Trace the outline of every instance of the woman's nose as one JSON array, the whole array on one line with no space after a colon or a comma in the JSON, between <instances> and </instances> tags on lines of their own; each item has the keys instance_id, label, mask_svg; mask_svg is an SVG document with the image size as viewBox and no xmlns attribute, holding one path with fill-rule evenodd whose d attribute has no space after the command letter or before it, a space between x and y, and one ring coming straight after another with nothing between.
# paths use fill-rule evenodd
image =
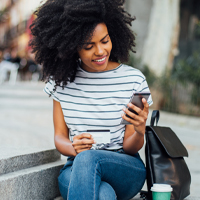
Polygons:
<instances>
[{"instance_id":1,"label":"woman's nose","mask_svg":"<svg viewBox=\"0 0 200 200\"><path fill-rule=\"evenodd\" d=\"M104 51L103 47L100 45L98 45L96 46L95 55L99 55L97 56L102 55L103 55Z\"/></svg>"}]
</instances>

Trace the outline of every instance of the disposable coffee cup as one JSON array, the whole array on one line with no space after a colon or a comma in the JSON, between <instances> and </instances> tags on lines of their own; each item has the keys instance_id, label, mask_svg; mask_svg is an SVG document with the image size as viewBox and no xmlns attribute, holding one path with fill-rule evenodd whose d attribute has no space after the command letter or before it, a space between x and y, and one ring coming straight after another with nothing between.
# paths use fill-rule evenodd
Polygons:
<instances>
[{"instance_id":1,"label":"disposable coffee cup","mask_svg":"<svg viewBox=\"0 0 200 200\"><path fill-rule=\"evenodd\" d=\"M173 190L171 186L167 184L161 184L155 183L157 184L153 184L153 186L151 188L153 200L170 200L172 190Z\"/></svg>"}]
</instances>

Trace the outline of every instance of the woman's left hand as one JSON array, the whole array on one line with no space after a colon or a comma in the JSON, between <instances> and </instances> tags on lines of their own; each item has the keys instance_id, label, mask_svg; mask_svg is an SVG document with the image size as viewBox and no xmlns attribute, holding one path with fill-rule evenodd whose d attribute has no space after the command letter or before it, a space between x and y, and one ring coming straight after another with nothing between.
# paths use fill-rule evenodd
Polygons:
<instances>
[{"instance_id":1,"label":"woman's left hand","mask_svg":"<svg viewBox=\"0 0 200 200\"><path fill-rule=\"evenodd\" d=\"M123 111L126 113L122 115L122 118L129 122L133 125L136 132L143 135L145 134L146 122L148 116L149 110L149 105L144 97L142 100L144 106L143 110L142 110L136 106L129 102L127 106L139 114L135 114L126 108L123 108ZM132 118L127 117L125 114L129 115Z\"/></svg>"}]
</instances>

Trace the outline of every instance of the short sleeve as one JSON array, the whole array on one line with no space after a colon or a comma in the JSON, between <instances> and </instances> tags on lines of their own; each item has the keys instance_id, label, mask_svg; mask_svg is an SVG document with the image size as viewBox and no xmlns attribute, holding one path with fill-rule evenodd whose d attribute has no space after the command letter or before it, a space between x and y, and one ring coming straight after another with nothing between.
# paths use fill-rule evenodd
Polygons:
<instances>
[{"instance_id":1,"label":"short sleeve","mask_svg":"<svg viewBox=\"0 0 200 200\"><path fill-rule=\"evenodd\" d=\"M150 92L150 89L149 88L146 80L144 76L144 79L143 80L137 89L137 92ZM150 95L147 101L150 107L153 103L152 96Z\"/></svg>"},{"instance_id":2,"label":"short sleeve","mask_svg":"<svg viewBox=\"0 0 200 200\"><path fill-rule=\"evenodd\" d=\"M51 81L47 82L43 91L49 95L50 97L59 102L60 102L60 99L59 99L57 91L52 91L54 90L55 82L56 81L50 80Z\"/></svg>"}]
</instances>

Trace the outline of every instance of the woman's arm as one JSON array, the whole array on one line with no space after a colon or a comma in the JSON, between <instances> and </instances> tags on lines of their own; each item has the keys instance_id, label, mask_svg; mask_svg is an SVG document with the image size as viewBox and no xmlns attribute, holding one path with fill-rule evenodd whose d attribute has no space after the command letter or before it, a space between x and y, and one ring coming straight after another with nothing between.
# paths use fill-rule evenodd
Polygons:
<instances>
[{"instance_id":1,"label":"woman's arm","mask_svg":"<svg viewBox=\"0 0 200 200\"><path fill-rule=\"evenodd\" d=\"M64 118L62 110L60 103L54 100L53 101L53 112L54 130L54 139L55 145L58 151L62 154L68 156L76 156L76 152L72 145L72 143L69 139L69 131L64 120Z\"/></svg>"},{"instance_id":2,"label":"woman's arm","mask_svg":"<svg viewBox=\"0 0 200 200\"><path fill-rule=\"evenodd\" d=\"M142 147L144 143L144 137L146 125L146 122L148 115L149 110L149 106L146 100L143 97L142 101L144 105L144 109L142 110L139 108L130 103L129 102L128 107L134 110L139 114L137 115L127 109L124 110L124 112L133 118L134 119L132 119L128 117L124 114L123 113L122 118L126 120L132 124L130 125L126 125L125 133L124 137L123 146L124 151L128 154L130 154L132 155L138 152Z\"/></svg>"},{"instance_id":3,"label":"woman's arm","mask_svg":"<svg viewBox=\"0 0 200 200\"><path fill-rule=\"evenodd\" d=\"M88 150L91 148L94 141L91 135L87 133L83 133L74 137L73 139L73 143L70 141L69 136L69 131L67 126L64 120L64 118L62 110L60 103L54 100L53 101L53 111L54 131L54 139L55 145L58 151L62 154L68 156L75 156L79 153L83 151Z\"/></svg>"}]
</instances>

